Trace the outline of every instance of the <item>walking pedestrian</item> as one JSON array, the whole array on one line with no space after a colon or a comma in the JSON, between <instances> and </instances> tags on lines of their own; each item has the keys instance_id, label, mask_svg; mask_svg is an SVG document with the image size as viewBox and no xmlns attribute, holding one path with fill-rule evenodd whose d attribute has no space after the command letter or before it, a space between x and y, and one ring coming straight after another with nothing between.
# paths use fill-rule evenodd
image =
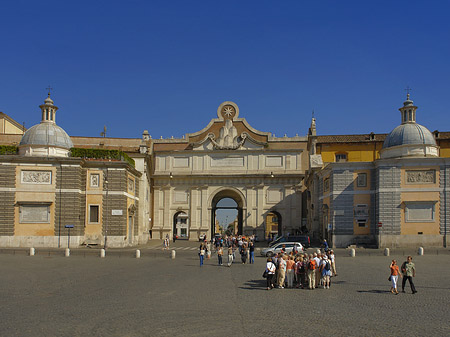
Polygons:
<instances>
[{"instance_id":1,"label":"walking pedestrian","mask_svg":"<svg viewBox=\"0 0 450 337\"><path fill-rule=\"evenodd\" d=\"M222 266L223 249L222 244L220 244L217 250L218 262L219 266Z\"/></svg>"},{"instance_id":2,"label":"walking pedestrian","mask_svg":"<svg viewBox=\"0 0 450 337\"><path fill-rule=\"evenodd\" d=\"M392 293L397 295L399 293L397 289L397 285L399 273L399 268L395 259L391 261L390 268L390 272L391 288L390 290Z\"/></svg>"},{"instance_id":3,"label":"walking pedestrian","mask_svg":"<svg viewBox=\"0 0 450 337\"><path fill-rule=\"evenodd\" d=\"M232 264L234 259L233 253L234 255L233 248L234 247L230 246L228 248L228 259L227 264L229 268Z\"/></svg>"},{"instance_id":4,"label":"walking pedestrian","mask_svg":"<svg viewBox=\"0 0 450 337\"><path fill-rule=\"evenodd\" d=\"M250 257L250 264L254 264L254 244L252 240L249 247Z\"/></svg>"},{"instance_id":5,"label":"walking pedestrian","mask_svg":"<svg viewBox=\"0 0 450 337\"><path fill-rule=\"evenodd\" d=\"M413 282L413 277L415 277L416 270L415 269L415 265L412 261L412 256L408 256L407 259L402 265L401 269L403 274L402 286L402 290L403 294L405 292L405 288L406 280L408 280L413 294L417 293L417 291Z\"/></svg>"},{"instance_id":6,"label":"walking pedestrian","mask_svg":"<svg viewBox=\"0 0 450 337\"><path fill-rule=\"evenodd\" d=\"M205 247L204 243L202 243L199 248L199 254L200 262L200 266L204 265L203 264L206 251L206 247Z\"/></svg>"}]
</instances>

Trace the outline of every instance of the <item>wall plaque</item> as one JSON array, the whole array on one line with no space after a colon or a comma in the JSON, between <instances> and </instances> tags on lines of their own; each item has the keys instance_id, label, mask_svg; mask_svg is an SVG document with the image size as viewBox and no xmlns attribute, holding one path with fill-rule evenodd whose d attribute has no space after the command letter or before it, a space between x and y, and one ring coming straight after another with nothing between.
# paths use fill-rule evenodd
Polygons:
<instances>
[{"instance_id":1,"label":"wall plaque","mask_svg":"<svg viewBox=\"0 0 450 337\"><path fill-rule=\"evenodd\" d=\"M283 160L282 156L267 156L266 159L266 167L282 167L283 165Z\"/></svg>"},{"instance_id":2,"label":"wall plaque","mask_svg":"<svg viewBox=\"0 0 450 337\"><path fill-rule=\"evenodd\" d=\"M435 170L417 170L411 171L413 170L409 171L406 171L406 183L409 184L434 184L435 182L435 177L436 175Z\"/></svg>"},{"instance_id":3,"label":"wall plaque","mask_svg":"<svg viewBox=\"0 0 450 337\"><path fill-rule=\"evenodd\" d=\"M39 205L22 205L24 206L20 206L20 222L23 223L48 223L50 222L49 213L49 206Z\"/></svg>"},{"instance_id":4,"label":"wall plaque","mask_svg":"<svg viewBox=\"0 0 450 337\"><path fill-rule=\"evenodd\" d=\"M242 157L212 157L211 160L211 167L243 167L244 165L244 158Z\"/></svg>"},{"instance_id":5,"label":"wall plaque","mask_svg":"<svg viewBox=\"0 0 450 337\"><path fill-rule=\"evenodd\" d=\"M25 184L51 184L52 180L52 176L51 171L27 171L23 170L22 172L21 170L21 182Z\"/></svg>"},{"instance_id":6,"label":"wall plaque","mask_svg":"<svg viewBox=\"0 0 450 337\"><path fill-rule=\"evenodd\" d=\"M189 166L189 158L187 157L174 157L173 160L174 160L173 165L174 168L188 168Z\"/></svg>"}]
</instances>

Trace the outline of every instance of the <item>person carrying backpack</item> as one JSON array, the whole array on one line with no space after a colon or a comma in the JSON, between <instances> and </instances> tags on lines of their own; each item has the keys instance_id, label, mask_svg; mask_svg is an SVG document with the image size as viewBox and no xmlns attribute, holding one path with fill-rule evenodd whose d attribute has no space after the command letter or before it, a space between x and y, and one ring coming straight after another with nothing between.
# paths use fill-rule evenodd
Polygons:
<instances>
[{"instance_id":1,"label":"person carrying backpack","mask_svg":"<svg viewBox=\"0 0 450 337\"><path fill-rule=\"evenodd\" d=\"M307 265L308 285L309 289L311 290L315 289L316 271L316 262L313 258L313 255L310 255L308 264Z\"/></svg>"},{"instance_id":2,"label":"person carrying backpack","mask_svg":"<svg viewBox=\"0 0 450 337\"><path fill-rule=\"evenodd\" d=\"M330 287L331 267L331 263L326 254L325 256L324 254L323 259L321 264L321 268L323 287L325 289L329 289Z\"/></svg>"}]
</instances>

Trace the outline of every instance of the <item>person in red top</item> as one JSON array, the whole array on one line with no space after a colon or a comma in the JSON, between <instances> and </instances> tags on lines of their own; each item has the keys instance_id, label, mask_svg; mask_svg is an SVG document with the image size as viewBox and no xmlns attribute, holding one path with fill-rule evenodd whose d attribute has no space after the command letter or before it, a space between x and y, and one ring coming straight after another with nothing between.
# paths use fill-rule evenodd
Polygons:
<instances>
[{"instance_id":1,"label":"person in red top","mask_svg":"<svg viewBox=\"0 0 450 337\"><path fill-rule=\"evenodd\" d=\"M399 272L399 268L395 259L391 261L390 268L390 279L392 283L391 289L390 290L392 293L397 295L398 294L397 285L398 278L400 273Z\"/></svg>"}]
</instances>

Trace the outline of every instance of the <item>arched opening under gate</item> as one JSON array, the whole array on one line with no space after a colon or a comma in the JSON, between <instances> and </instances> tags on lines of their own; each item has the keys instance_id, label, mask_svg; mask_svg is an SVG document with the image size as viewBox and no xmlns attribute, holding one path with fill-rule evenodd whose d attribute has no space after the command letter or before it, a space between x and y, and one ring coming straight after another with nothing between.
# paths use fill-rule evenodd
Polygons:
<instances>
[{"instance_id":1,"label":"arched opening under gate","mask_svg":"<svg viewBox=\"0 0 450 337\"><path fill-rule=\"evenodd\" d=\"M217 234L224 235L243 235L243 201L241 196L235 190L222 190L216 194L212 200L211 211L212 209L211 220L211 229L212 237Z\"/></svg>"}]
</instances>

